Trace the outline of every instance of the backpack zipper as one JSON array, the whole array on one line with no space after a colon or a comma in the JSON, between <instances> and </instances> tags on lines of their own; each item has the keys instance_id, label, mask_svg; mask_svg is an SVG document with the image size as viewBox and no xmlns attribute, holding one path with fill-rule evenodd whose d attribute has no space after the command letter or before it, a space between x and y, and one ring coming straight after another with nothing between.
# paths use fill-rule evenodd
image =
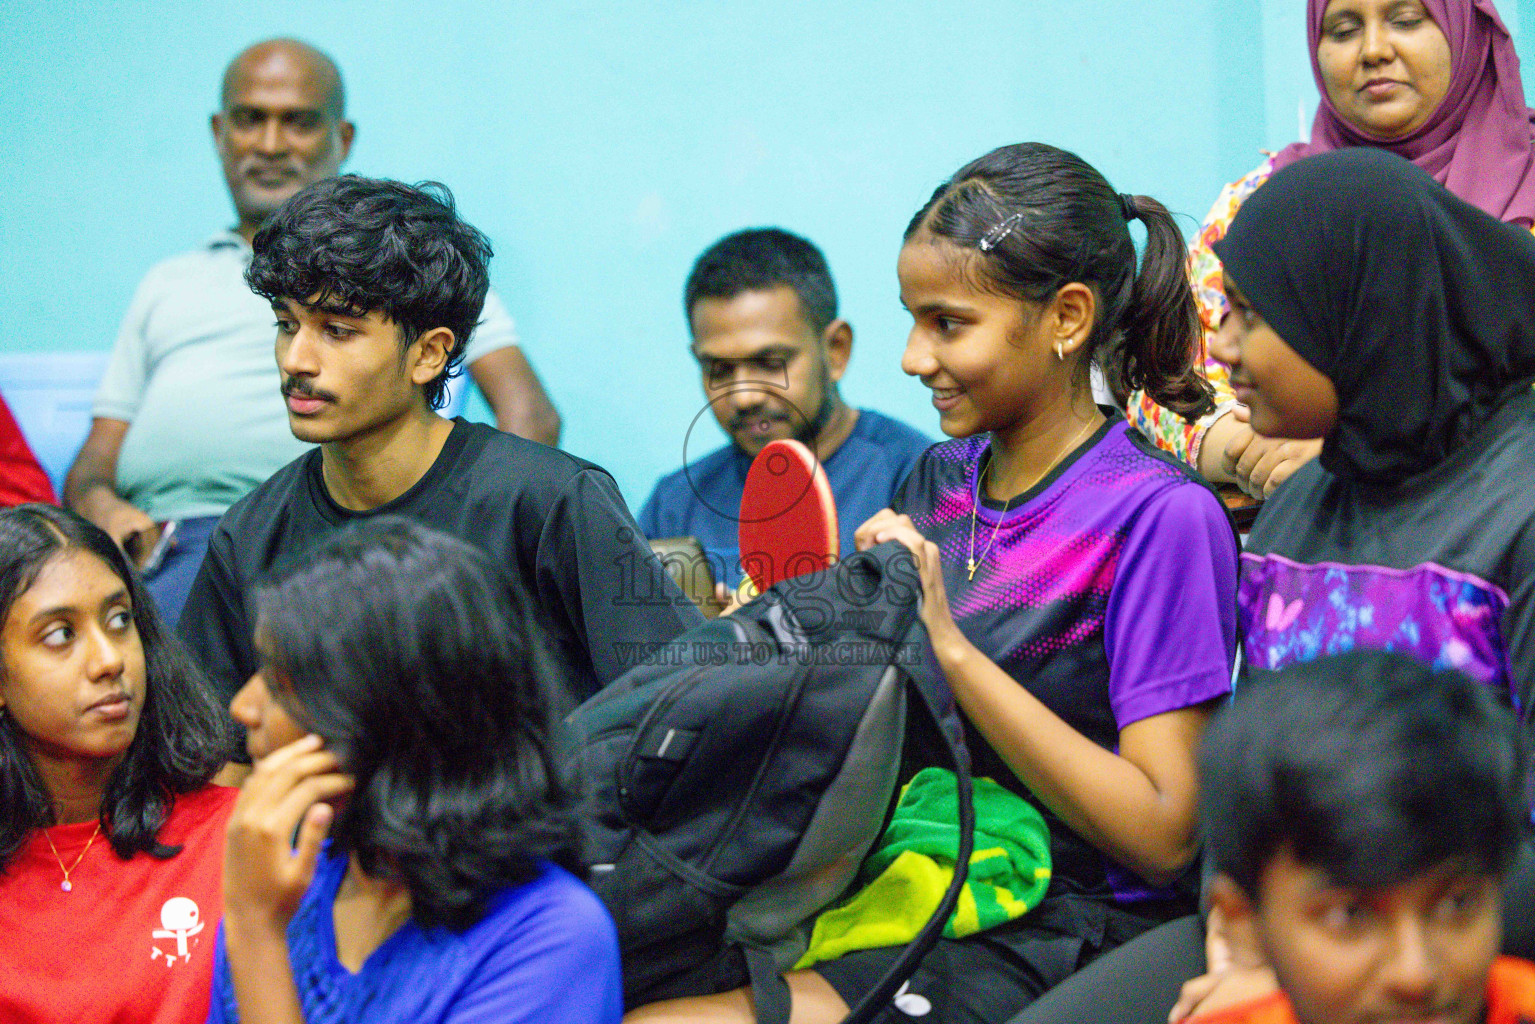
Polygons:
<instances>
[{"instance_id":1,"label":"backpack zipper","mask_svg":"<svg viewBox=\"0 0 1535 1024\"><path fill-rule=\"evenodd\" d=\"M629 751L618 764L617 789L625 823L633 827L639 827L629 819L628 810L621 804L627 800L629 792L628 780L632 773L631 769L636 761L635 749L645 737L648 729L654 719L669 712L681 698L684 692L700 679L708 669L696 668L685 676L673 682L661 693L647 710L633 731Z\"/></svg>"}]
</instances>

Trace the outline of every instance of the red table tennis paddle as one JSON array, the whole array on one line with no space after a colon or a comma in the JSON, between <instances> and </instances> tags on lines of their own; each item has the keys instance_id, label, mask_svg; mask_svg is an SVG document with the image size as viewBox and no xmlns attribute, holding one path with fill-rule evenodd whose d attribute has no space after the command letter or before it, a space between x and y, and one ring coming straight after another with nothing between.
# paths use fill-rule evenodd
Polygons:
<instances>
[{"instance_id":1,"label":"red table tennis paddle","mask_svg":"<svg viewBox=\"0 0 1535 1024\"><path fill-rule=\"evenodd\" d=\"M813 453L798 440L786 439L770 442L757 454L748 472L742 495L738 534L743 572L761 592L783 580L823 569L836 562L839 554L838 524L834 497L824 471Z\"/></svg>"}]
</instances>

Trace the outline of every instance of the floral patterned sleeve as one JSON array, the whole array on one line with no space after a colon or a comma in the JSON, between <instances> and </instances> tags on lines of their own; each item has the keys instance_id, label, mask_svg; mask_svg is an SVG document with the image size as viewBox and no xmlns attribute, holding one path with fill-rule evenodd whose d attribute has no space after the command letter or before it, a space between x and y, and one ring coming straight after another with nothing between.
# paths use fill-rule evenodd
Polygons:
<instances>
[{"instance_id":1,"label":"floral patterned sleeve","mask_svg":"<svg viewBox=\"0 0 1535 1024\"><path fill-rule=\"evenodd\" d=\"M1204 435L1211 424L1235 405L1225 366L1209 356L1208 337L1220 324L1229 308L1222 287L1222 267L1211 246L1223 237L1242 202L1272 175L1273 163L1271 158L1243 178L1224 187L1189 248L1188 269L1202 328L1194 361L1215 389L1216 408L1192 424L1178 414L1160 406L1144 391L1134 392L1129 398L1127 415L1131 423L1157 445L1197 467Z\"/></svg>"}]
</instances>

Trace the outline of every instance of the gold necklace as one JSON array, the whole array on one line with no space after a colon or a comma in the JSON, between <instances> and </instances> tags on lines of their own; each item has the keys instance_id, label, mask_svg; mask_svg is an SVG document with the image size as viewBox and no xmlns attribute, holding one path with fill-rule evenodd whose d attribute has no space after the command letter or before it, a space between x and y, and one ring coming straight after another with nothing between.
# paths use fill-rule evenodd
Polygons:
<instances>
[{"instance_id":1,"label":"gold necklace","mask_svg":"<svg viewBox=\"0 0 1535 1024\"><path fill-rule=\"evenodd\" d=\"M95 829L73 864L66 868L47 830L44 828L44 835L63 873L64 878L60 885L61 890L67 893L72 891L72 884L70 880L70 875L79 865L100 831L100 823L98 819Z\"/></svg>"},{"instance_id":2,"label":"gold necklace","mask_svg":"<svg viewBox=\"0 0 1535 1024\"><path fill-rule=\"evenodd\" d=\"M975 552L977 510L982 498L985 477L993 463L989 460L979 475L970 520L969 556L967 560L967 580L972 581L980 561L984 560L996 541L1002 520L1016 494L1008 498L1000 512L990 538L978 559ZM1039 483L1065 456L1071 452L1086 433L1097 425L1090 421L1083 430L1076 435L1027 486L1017 493L1026 493Z\"/></svg>"}]
</instances>

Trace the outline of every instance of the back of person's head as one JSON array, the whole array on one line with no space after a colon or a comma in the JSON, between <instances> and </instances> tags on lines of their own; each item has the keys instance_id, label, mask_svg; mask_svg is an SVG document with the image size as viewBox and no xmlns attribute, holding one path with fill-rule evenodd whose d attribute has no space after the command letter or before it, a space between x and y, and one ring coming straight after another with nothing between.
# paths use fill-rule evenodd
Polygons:
<instances>
[{"instance_id":1,"label":"back of person's head","mask_svg":"<svg viewBox=\"0 0 1535 1024\"><path fill-rule=\"evenodd\" d=\"M684 311L690 322L695 305L702 299L730 299L744 292L788 287L796 294L804 322L819 335L837 318L838 303L834 284L826 261L820 250L808 240L778 228L755 228L735 232L717 241L696 259L684 288Z\"/></svg>"},{"instance_id":2,"label":"back of person's head","mask_svg":"<svg viewBox=\"0 0 1535 1024\"><path fill-rule=\"evenodd\" d=\"M424 387L429 407L440 408L446 401L446 382L459 371L467 342L480 316L489 283L487 266L493 251L485 236L457 216L452 195L445 186L431 182L413 186L394 181L346 175L314 182L288 199L254 235L254 257L245 275L252 290L271 301L286 299L355 316L378 312L397 326L403 350L427 331L445 327L453 332L454 344L441 373Z\"/></svg>"},{"instance_id":3,"label":"back of person's head","mask_svg":"<svg viewBox=\"0 0 1535 1024\"><path fill-rule=\"evenodd\" d=\"M131 744L108 782L101 806L102 828L118 855L125 859L140 851L165 859L181 848L159 844L157 836L177 795L205 785L222 764L229 731L209 683L190 661L178 640L165 629L150 595L120 549L104 531L70 511L41 503L0 509L0 628L9 632L12 608L53 559L83 551L100 560L122 582L145 659L145 700ZM28 751L30 742L11 714L0 715L0 868L10 859L32 829L56 824L53 803ZM0 646L0 679L13 670Z\"/></svg>"},{"instance_id":4,"label":"back of person's head","mask_svg":"<svg viewBox=\"0 0 1535 1024\"><path fill-rule=\"evenodd\" d=\"M1205 734L1201 754L1201 808L1206 849L1216 869L1256 899L1261 870L1281 850L1341 886L1377 888L1398 884L1448 861L1486 875L1501 875L1510 864L1529 821L1528 744L1521 728L1492 692L1459 672L1434 670L1402 654L1362 651L1297 665L1254 679L1214 720Z\"/></svg>"},{"instance_id":5,"label":"back of person's head","mask_svg":"<svg viewBox=\"0 0 1535 1024\"><path fill-rule=\"evenodd\" d=\"M1159 404L1191 417L1211 408L1211 389L1191 365L1200 326L1185 269L1185 247L1181 232L1164 206L1150 197L1118 195L1100 173L1075 154L1037 142L1003 146L962 167L914 214L903 237L908 241L924 234L976 253L977 285L993 293L1035 304L1049 301L1063 285L1077 281L1094 289L1098 301L1096 321L1084 345L1084 369L1090 361L1099 365L1113 394L1122 404L1130 392L1143 387ZM1143 221L1148 238L1140 270L1128 225L1131 218Z\"/></svg>"},{"instance_id":6,"label":"back of person's head","mask_svg":"<svg viewBox=\"0 0 1535 1024\"><path fill-rule=\"evenodd\" d=\"M313 549L300 563L258 588L256 640L266 662L287 681L290 716L323 738L357 782L330 833L336 848L356 854L365 871L399 878L410 890L413 917L424 926L468 927L482 915L491 894L534 876L538 857L574 867L573 805L551 757L551 738L555 688L543 663L542 640L529 603L480 551L455 538L400 518L385 517L347 529Z\"/></svg>"}]
</instances>

